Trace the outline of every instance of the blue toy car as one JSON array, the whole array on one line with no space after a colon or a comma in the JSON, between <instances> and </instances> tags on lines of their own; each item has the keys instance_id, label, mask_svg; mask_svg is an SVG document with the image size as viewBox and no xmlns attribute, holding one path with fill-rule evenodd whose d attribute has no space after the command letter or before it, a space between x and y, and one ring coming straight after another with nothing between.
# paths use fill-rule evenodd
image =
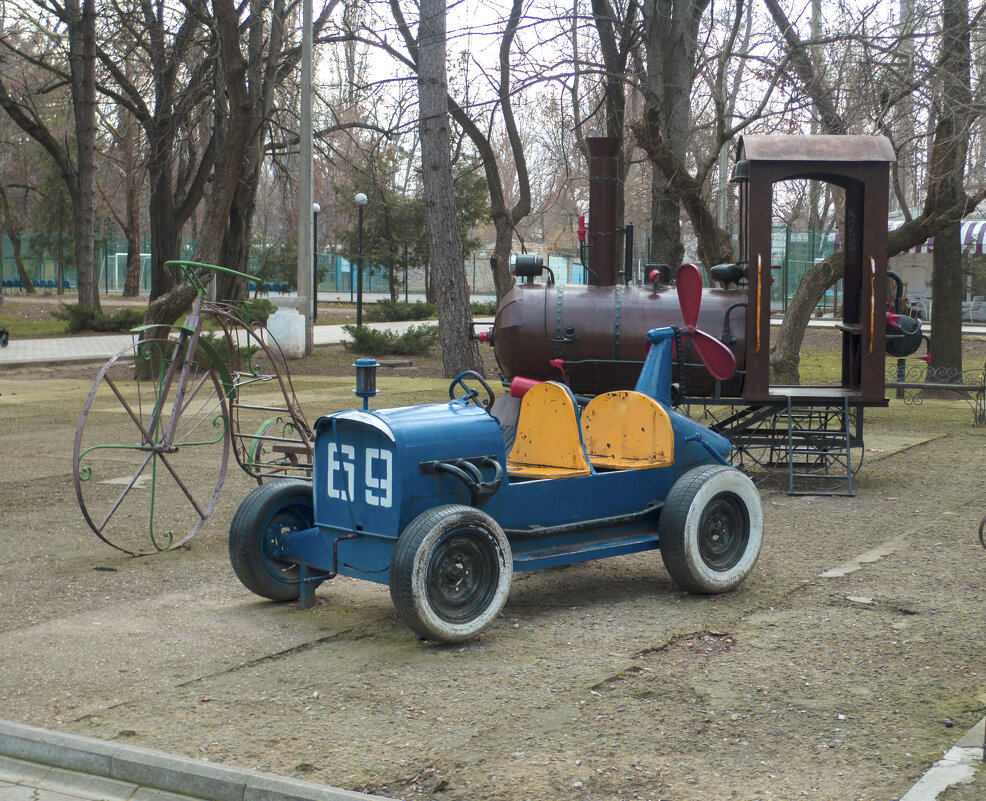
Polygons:
<instances>
[{"instance_id":1,"label":"blue toy car","mask_svg":"<svg viewBox=\"0 0 986 801\"><path fill-rule=\"evenodd\" d=\"M387 584L401 619L423 639L455 643L475 637L496 618L508 597L513 573L660 548L668 572L683 589L698 593L720 593L738 586L754 567L764 535L760 495L750 479L729 465L730 442L670 408L672 328L649 331L650 348L635 390L599 394L582 409L566 385L553 382L532 383L495 401L491 388L476 374L464 373L451 382L448 403L394 409L341 411L317 420L312 483L285 479L262 485L244 500L231 523L229 547L232 566L245 587L266 598L312 605L317 584L339 574Z\"/></svg>"}]
</instances>

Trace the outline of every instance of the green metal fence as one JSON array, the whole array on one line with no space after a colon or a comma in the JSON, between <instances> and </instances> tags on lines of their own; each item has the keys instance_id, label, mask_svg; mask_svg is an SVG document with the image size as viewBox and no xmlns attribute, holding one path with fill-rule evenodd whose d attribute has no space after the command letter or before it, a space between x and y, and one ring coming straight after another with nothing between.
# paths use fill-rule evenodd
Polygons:
<instances>
[{"instance_id":1,"label":"green metal fence","mask_svg":"<svg viewBox=\"0 0 986 801\"><path fill-rule=\"evenodd\" d=\"M772 227L772 245L771 266L780 268L772 270L771 306L774 311L785 311L805 272L815 264L823 260L833 252L836 238L836 230L799 230L784 226ZM817 305L823 313L832 311L838 305L841 294L841 280L834 288L829 290Z\"/></svg>"},{"instance_id":2,"label":"green metal fence","mask_svg":"<svg viewBox=\"0 0 986 801\"><path fill-rule=\"evenodd\" d=\"M834 248L836 232L831 230L801 230L778 225L772 229L772 265L779 268L772 271L772 307L774 311L784 312L804 273L813 265L830 255ZM22 238L22 256L30 279L48 282L74 290L77 282L75 266L60 263L49 255L39 256L31 250L29 235ZM107 240L96 250L100 289L108 294L121 293L124 284L127 249L126 240ZM318 288L323 291L355 294L355 265L340 254L322 251L317 257L321 278ZM473 294L489 294L495 291L487 251L475 251L464 263L468 283ZM586 275L576 256L549 252L543 256L560 283L585 283ZM425 290L425 273L423 267L399 265L394 274L399 296L405 292L420 293ZM365 292L390 293L389 271L382 265L363 265L363 288ZM0 276L6 282L19 279L9 238L4 234L0 239ZM147 294L150 289L150 242L143 242L141 256L140 291ZM838 305L841 289L841 282L818 303L823 313ZM634 253L635 268L645 261L648 242L638 242ZM188 241L183 248L183 256L190 257L195 244Z\"/></svg>"}]
</instances>

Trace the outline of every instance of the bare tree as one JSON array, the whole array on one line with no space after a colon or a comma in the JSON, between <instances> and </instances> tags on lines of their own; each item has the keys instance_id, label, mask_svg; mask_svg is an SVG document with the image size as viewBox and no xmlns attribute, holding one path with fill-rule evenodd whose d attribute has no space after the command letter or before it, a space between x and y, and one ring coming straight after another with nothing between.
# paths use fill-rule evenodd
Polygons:
<instances>
[{"instance_id":1,"label":"bare tree","mask_svg":"<svg viewBox=\"0 0 986 801\"><path fill-rule=\"evenodd\" d=\"M940 59L928 78L945 82L952 94L941 103L951 103L951 110L940 117L934 133L924 207L921 215L888 235L888 257L923 243L930 236L936 236L936 252L938 233L953 226L956 246L959 221L986 197L986 189L967 196L962 186L962 167L965 157L965 145L976 109L969 96L969 26L968 7L963 11L951 4L962 0L948 0L948 16L943 18ZM771 367L772 380L778 383L797 383L799 379L800 348L808 321L821 296L843 275L842 253L838 252L810 268L802 278L786 312L778 338L772 346ZM828 86L818 78L810 50L800 38L776 0L764 0L783 37L800 84L818 110L824 131L830 133L845 132L850 128L838 110ZM942 321L932 327L934 366L960 366L960 307L962 284L958 260L934 271L941 283L937 289L933 286L936 308L943 308ZM934 355L940 349L944 352L941 357ZM943 306L939 307L939 290Z\"/></svg>"},{"instance_id":2,"label":"bare tree","mask_svg":"<svg viewBox=\"0 0 986 801\"><path fill-rule=\"evenodd\" d=\"M3 223L4 231L11 243L15 266L22 286L28 294L36 294L36 290L28 274L23 261L22 250L22 238L20 222L11 209L10 204L4 186L0 182L0 213Z\"/></svg>"},{"instance_id":3,"label":"bare tree","mask_svg":"<svg viewBox=\"0 0 986 801\"><path fill-rule=\"evenodd\" d=\"M434 276L440 327L440 334L446 377L453 377L465 370L483 371L477 343L467 338L468 325L471 318L453 192L449 124L449 107L446 68L446 10L444 0L421 0L417 40L413 44L414 59L417 66L420 113L420 132L425 209L431 267Z\"/></svg>"},{"instance_id":4,"label":"bare tree","mask_svg":"<svg viewBox=\"0 0 986 801\"><path fill-rule=\"evenodd\" d=\"M509 270L509 258L517 225L531 212L530 183L523 146L514 115L513 100L515 89L511 82L513 45L521 18L523 0L513 0L498 52L498 75L491 79L497 102L485 123L487 131L484 131L471 109L467 109L450 96L447 101L450 114L472 142L483 163L490 194L490 207L496 233L496 239L491 264L498 299L502 297L513 287L514 279ZM504 188L504 178L488 131L493 128L497 111L508 138L516 172L518 192L515 202L511 205ZM413 37L397 0L390 0L391 10L409 54L405 56L382 39L374 42L417 73L419 69Z\"/></svg>"},{"instance_id":5,"label":"bare tree","mask_svg":"<svg viewBox=\"0 0 986 801\"><path fill-rule=\"evenodd\" d=\"M971 91L969 8L967 0L943 0L938 74L941 82L933 112L937 122L929 167L929 182L925 204L925 215L952 207L965 200L963 177L971 124L974 118ZM931 323L932 355L929 378L962 368L961 306L965 282L962 267L960 219L936 231L931 286L935 309Z\"/></svg>"},{"instance_id":6,"label":"bare tree","mask_svg":"<svg viewBox=\"0 0 986 801\"><path fill-rule=\"evenodd\" d=\"M15 98L10 92L7 79L0 76L0 105L15 123L47 151L58 166L72 201L79 304L99 310L100 306L95 261L94 230L94 184L96 140L95 37L95 0L66 0L64 5L37 0L36 4L42 15L51 15L66 27L68 41L67 68L33 52L19 50L8 36L4 38L3 45L12 53L34 65L62 75L69 82L74 125L75 146L55 135L47 123L46 116L34 104L34 93L42 87L22 87L24 93Z\"/></svg>"}]
</instances>

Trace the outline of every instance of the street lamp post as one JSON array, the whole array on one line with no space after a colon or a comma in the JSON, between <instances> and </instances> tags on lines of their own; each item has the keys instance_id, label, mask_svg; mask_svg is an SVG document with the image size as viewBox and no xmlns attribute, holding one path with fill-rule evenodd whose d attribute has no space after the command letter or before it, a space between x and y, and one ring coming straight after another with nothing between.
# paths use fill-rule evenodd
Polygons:
<instances>
[{"instance_id":1,"label":"street lamp post","mask_svg":"<svg viewBox=\"0 0 986 801\"><path fill-rule=\"evenodd\" d=\"M362 322L362 258L363 236L363 208L368 204L368 198L366 194L362 193L357 193L354 199L358 210L357 266L356 277L356 299L357 307L356 326L361 328Z\"/></svg>"},{"instance_id":2,"label":"street lamp post","mask_svg":"<svg viewBox=\"0 0 986 801\"><path fill-rule=\"evenodd\" d=\"M313 213L313 261L312 284L312 317L313 325L317 317L317 297L319 281L318 280L318 246L317 225L318 215L322 209L318 203L313 203L312 207Z\"/></svg>"}]
</instances>

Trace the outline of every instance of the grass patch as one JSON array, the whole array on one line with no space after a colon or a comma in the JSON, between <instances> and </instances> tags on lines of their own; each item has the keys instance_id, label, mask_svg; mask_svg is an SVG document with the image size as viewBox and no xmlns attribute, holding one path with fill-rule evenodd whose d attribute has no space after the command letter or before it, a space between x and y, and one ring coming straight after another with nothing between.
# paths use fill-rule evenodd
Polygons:
<instances>
[{"instance_id":1,"label":"grass patch","mask_svg":"<svg viewBox=\"0 0 986 801\"><path fill-rule=\"evenodd\" d=\"M66 321L51 318L43 319L34 319L11 315L0 315L0 327L6 328L12 338L33 338L62 336L70 332Z\"/></svg>"}]
</instances>

